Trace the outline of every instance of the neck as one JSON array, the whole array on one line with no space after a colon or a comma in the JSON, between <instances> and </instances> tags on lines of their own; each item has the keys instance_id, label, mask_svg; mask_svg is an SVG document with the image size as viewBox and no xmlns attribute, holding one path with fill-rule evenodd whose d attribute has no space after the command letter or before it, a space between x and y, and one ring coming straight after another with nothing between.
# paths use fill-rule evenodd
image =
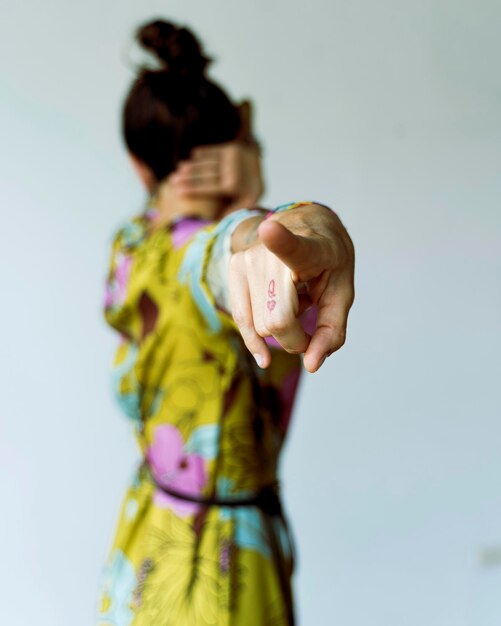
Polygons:
<instances>
[{"instance_id":1,"label":"neck","mask_svg":"<svg viewBox=\"0 0 501 626\"><path fill-rule=\"evenodd\" d=\"M153 205L157 211L155 221L156 227L161 227L175 218L181 216L194 216L209 220L216 219L224 208L224 202L219 198L192 198L180 195L168 180L161 183L158 188L153 201Z\"/></svg>"}]
</instances>

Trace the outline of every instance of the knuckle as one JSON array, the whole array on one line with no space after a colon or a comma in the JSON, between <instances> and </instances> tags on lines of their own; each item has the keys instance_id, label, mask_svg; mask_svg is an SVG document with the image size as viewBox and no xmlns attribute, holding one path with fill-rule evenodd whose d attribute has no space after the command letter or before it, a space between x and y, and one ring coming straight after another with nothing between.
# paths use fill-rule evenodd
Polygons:
<instances>
[{"instance_id":1,"label":"knuckle","mask_svg":"<svg viewBox=\"0 0 501 626\"><path fill-rule=\"evenodd\" d=\"M272 334L279 334L283 333L289 329L290 324L290 320L285 317L276 318L268 321L266 325L268 332Z\"/></svg>"},{"instance_id":2,"label":"knuckle","mask_svg":"<svg viewBox=\"0 0 501 626\"><path fill-rule=\"evenodd\" d=\"M248 319L246 315L243 311L239 310L234 310L233 313L233 318L235 322L239 327L240 329L245 330L246 330L249 325L249 323Z\"/></svg>"},{"instance_id":3,"label":"knuckle","mask_svg":"<svg viewBox=\"0 0 501 626\"><path fill-rule=\"evenodd\" d=\"M338 350L345 344L346 340L346 328L341 328L337 333L332 343L332 352Z\"/></svg>"},{"instance_id":4,"label":"knuckle","mask_svg":"<svg viewBox=\"0 0 501 626\"><path fill-rule=\"evenodd\" d=\"M229 264L229 268L230 272L237 271L240 267L242 263L242 252L236 252L230 256Z\"/></svg>"},{"instance_id":5,"label":"knuckle","mask_svg":"<svg viewBox=\"0 0 501 626\"><path fill-rule=\"evenodd\" d=\"M257 324L256 327L256 334L263 338L270 336L270 332L264 324Z\"/></svg>"},{"instance_id":6,"label":"knuckle","mask_svg":"<svg viewBox=\"0 0 501 626\"><path fill-rule=\"evenodd\" d=\"M286 350L287 353L294 355L299 355L304 353L304 350L300 350L293 348L285 346L281 346Z\"/></svg>"},{"instance_id":7,"label":"knuckle","mask_svg":"<svg viewBox=\"0 0 501 626\"><path fill-rule=\"evenodd\" d=\"M355 290L353 285L350 285L348 289L347 288L346 301L346 306L348 312L351 307L355 299Z\"/></svg>"},{"instance_id":8,"label":"knuckle","mask_svg":"<svg viewBox=\"0 0 501 626\"><path fill-rule=\"evenodd\" d=\"M240 254L243 254L243 258L247 267L251 269L254 266L255 262L255 257L254 253L252 249L246 249L245 251Z\"/></svg>"}]
</instances>

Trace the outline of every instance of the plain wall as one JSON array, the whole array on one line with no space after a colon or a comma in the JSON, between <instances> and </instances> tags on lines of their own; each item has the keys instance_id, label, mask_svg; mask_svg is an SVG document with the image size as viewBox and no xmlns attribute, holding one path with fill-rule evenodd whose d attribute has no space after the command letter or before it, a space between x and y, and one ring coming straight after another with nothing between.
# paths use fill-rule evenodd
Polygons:
<instances>
[{"instance_id":1,"label":"plain wall","mask_svg":"<svg viewBox=\"0 0 501 626\"><path fill-rule=\"evenodd\" d=\"M334 206L345 222L357 246L357 298L350 320L348 343L318 374L305 376L282 469L288 506L299 548L298 601L302 626L490 626L501 623L501 487L500 318L501 78L501 4L493 0L379 0L257 0L77 2L4 2L0 27L0 194L2 235L0 245L0 417L0 622L12 626L88 626L92 621L98 578L114 528L122 495L137 458L131 431L113 403L108 376L115 340L101 318L102 287L112 231L142 207L143 193L130 168L119 136L119 110L132 75L123 59L132 30L140 22L159 15L185 22L197 30L214 58L213 74L238 98L250 95L256 102L256 127L264 142L268 205L309 197Z\"/></svg>"}]
</instances>

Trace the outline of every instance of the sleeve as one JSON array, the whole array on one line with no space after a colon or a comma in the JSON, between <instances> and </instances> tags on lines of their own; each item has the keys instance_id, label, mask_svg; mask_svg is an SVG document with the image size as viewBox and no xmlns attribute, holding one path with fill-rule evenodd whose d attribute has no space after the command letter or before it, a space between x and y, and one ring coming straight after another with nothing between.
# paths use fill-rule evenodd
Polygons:
<instances>
[{"instance_id":1,"label":"sleeve","mask_svg":"<svg viewBox=\"0 0 501 626\"><path fill-rule=\"evenodd\" d=\"M198 308L205 319L210 330L215 333L221 331L224 324L230 323L236 329L230 314L229 293L227 276L229 262L231 255L231 236L240 223L250 218L263 215L262 211L256 210L241 209L225 217L216 225L202 230L197 233L187 248L179 273L180 282L188 285Z\"/></svg>"},{"instance_id":2,"label":"sleeve","mask_svg":"<svg viewBox=\"0 0 501 626\"><path fill-rule=\"evenodd\" d=\"M227 312L231 311L229 286L227 278L229 269L229 265L232 253L231 246L232 235L237 226L249 216L245 215L242 218L233 222L230 227L225 229L220 236L216 238L207 262L206 279L208 288L212 294L217 306Z\"/></svg>"},{"instance_id":3,"label":"sleeve","mask_svg":"<svg viewBox=\"0 0 501 626\"><path fill-rule=\"evenodd\" d=\"M134 304L133 289L131 289L131 275L134 263L136 246L143 240L144 230L139 220L133 219L117 232L113 240L108 271L105 283L104 306L104 315L108 324L124 335L129 336L134 318Z\"/></svg>"},{"instance_id":4,"label":"sleeve","mask_svg":"<svg viewBox=\"0 0 501 626\"><path fill-rule=\"evenodd\" d=\"M120 230L115 236L112 243L109 266L105 283L104 306L104 315L108 322L110 322L119 308L124 304L126 296L127 281L129 269L129 260L122 247L121 236Z\"/></svg>"}]
</instances>

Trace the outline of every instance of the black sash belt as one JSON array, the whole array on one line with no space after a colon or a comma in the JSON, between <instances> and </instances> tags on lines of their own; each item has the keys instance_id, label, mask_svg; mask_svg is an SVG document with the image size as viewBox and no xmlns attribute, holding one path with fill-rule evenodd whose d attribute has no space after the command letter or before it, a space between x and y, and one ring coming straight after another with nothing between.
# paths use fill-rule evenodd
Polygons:
<instances>
[{"instance_id":1,"label":"black sash belt","mask_svg":"<svg viewBox=\"0 0 501 626\"><path fill-rule=\"evenodd\" d=\"M276 484L265 486L256 494L248 497L236 498L205 497L188 494L175 490L162 484L149 473L156 487L165 493L175 498L208 507L213 506L236 508L241 507L255 506L268 515L283 517L283 513L277 485Z\"/></svg>"},{"instance_id":2,"label":"black sash belt","mask_svg":"<svg viewBox=\"0 0 501 626\"><path fill-rule=\"evenodd\" d=\"M149 473L151 479L157 488L166 494L178 499L208 507L215 506L232 508L254 506L259 508L266 516L265 520L270 540L272 553L277 566L280 583L288 616L289 626L294 626L294 613L289 578L290 574L286 569L284 558L275 529L271 523L271 517L278 516L282 521L286 529L288 528L281 504L277 483L262 487L257 494L248 497L236 498L203 497L179 492L163 485L153 477L151 470ZM292 539L288 538L292 548Z\"/></svg>"}]
</instances>

